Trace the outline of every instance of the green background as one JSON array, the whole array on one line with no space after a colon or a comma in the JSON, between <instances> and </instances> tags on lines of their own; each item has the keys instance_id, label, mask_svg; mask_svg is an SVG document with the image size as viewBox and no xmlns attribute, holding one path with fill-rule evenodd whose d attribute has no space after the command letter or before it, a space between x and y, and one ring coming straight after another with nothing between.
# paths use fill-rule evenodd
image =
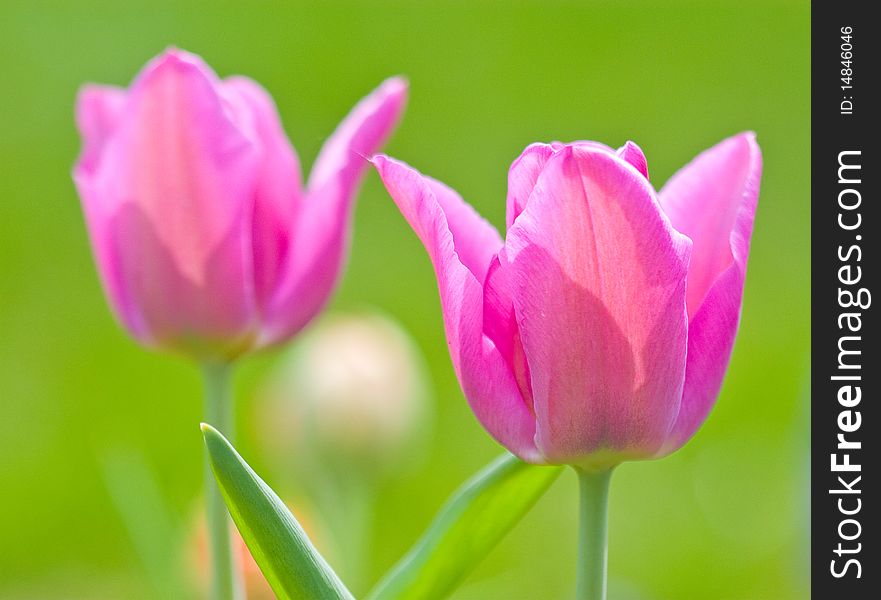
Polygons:
<instances>
[{"instance_id":1,"label":"green background","mask_svg":"<svg viewBox=\"0 0 881 600\"><path fill-rule=\"evenodd\" d=\"M755 130L764 153L765 169L748 274L742 326L722 396L708 423L685 449L661 461L626 464L615 473L611 497L610 596L614 599L788 599L808 596L809 140L809 2L329 2L5 2L0 3L0 356L0 598L148 598L154 595L107 489L101 466L107 455L120 449L143 454L177 514L190 514L202 483L199 372L185 360L144 351L115 324L102 298L70 173L80 144L72 119L76 88L87 81L127 84L147 59L173 44L200 54L223 76L242 72L261 82L276 98L285 127L308 169L324 139L357 100L390 74L405 74L411 80L410 108L386 151L451 185L496 225L502 227L507 167L530 141L596 139L616 146L632 138L647 152L652 179L658 186L697 152L740 130ZM432 269L417 241L372 172L359 199L352 260L332 306L339 308L375 307L402 321L427 359L436 397L434 432L422 468L381 488L367 580L375 580L419 534L444 498L463 480L500 451L471 416L455 380L446 350ZM574 586L576 481L568 471L463 586L455 598L553 599L570 597ZM255 388L277 355L266 353L243 360L237 378L241 451L259 471L267 467L253 418Z\"/></svg>"}]
</instances>

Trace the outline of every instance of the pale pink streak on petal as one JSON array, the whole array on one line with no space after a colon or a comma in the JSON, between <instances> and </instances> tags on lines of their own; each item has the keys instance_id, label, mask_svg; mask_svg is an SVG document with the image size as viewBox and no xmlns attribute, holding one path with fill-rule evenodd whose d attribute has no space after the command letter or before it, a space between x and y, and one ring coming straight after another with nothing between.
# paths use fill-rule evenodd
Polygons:
<instances>
[{"instance_id":1,"label":"pale pink streak on petal","mask_svg":"<svg viewBox=\"0 0 881 600\"><path fill-rule=\"evenodd\" d=\"M134 82L112 137L107 142L101 163L92 180L92 192L103 200L119 252L119 276L129 295L139 308L154 343L183 350L198 355L230 355L242 351L255 326L249 228L258 155L244 120L221 101L218 91L219 79L198 57L172 49L150 63Z\"/></svg>"},{"instance_id":2,"label":"pale pink streak on petal","mask_svg":"<svg viewBox=\"0 0 881 600\"><path fill-rule=\"evenodd\" d=\"M272 344L295 333L308 323L328 301L341 271L348 252L354 201L358 186L370 162L366 159L379 150L391 134L401 117L407 98L407 82L400 78L390 78L358 103L325 144L310 175L307 193L297 208L289 258L271 299L265 309L266 324L261 344Z\"/></svg>"},{"instance_id":3,"label":"pale pink streak on petal","mask_svg":"<svg viewBox=\"0 0 881 600\"><path fill-rule=\"evenodd\" d=\"M254 199L252 230L254 276L257 304L262 309L269 302L287 263L291 246L291 234L296 228L295 218L302 194L300 167L296 153L285 133L274 102L271 97L259 84L248 78L237 76L222 81L222 88L226 96L240 105L240 110L253 116L256 141L260 146L261 158Z\"/></svg>"},{"instance_id":4,"label":"pale pink streak on petal","mask_svg":"<svg viewBox=\"0 0 881 600\"><path fill-rule=\"evenodd\" d=\"M647 160L641 148L635 143L631 141L627 141L624 145L616 151L617 155L635 167L647 179L649 179Z\"/></svg>"},{"instance_id":5,"label":"pale pink streak on petal","mask_svg":"<svg viewBox=\"0 0 881 600\"><path fill-rule=\"evenodd\" d=\"M759 190L762 166L761 152L752 133L744 133L726 140L703 153L676 174L665 186L660 195L662 206L676 228L694 241L688 284L689 342L685 384L680 412L662 453L668 453L680 447L695 433L712 409L721 386L734 343L740 316L744 281Z\"/></svg>"},{"instance_id":6,"label":"pale pink streak on petal","mask_svg":"<svg viewBox=\"0 0 881 600\"><path fill-rule=\"evenodd\" d=\"M437 276L447 339L453 364L465 395L478 419L494 438L523 459L535 462L541 461L534 444L535 424L532 413L518 390L517 383L505 360L492 340L484 334L484 302L482 285L496 253L502 244L497 232L451 189L390 158L381 155L372 159L383 182L404 216L426 248Z\"/></svg>"},{"instance_id":7,"label":"pale pink streak on petal","mask_svg":"<svg viewBox=\"0 0 881 600\"><path fill-rule=\"evenodd\" d=\"M660 210L650 185L639 171L607 150L583 144L572 144L549 159L524 210L509 231L503 257L507 261L520 333L529 366L538 426L537 446L551 462L577 462L594 453L618 455L613 460L650 456L661 446L677 413L684 375L686 342L685 284L690 242L674 231Z\"/></svg>"}]
</instances>

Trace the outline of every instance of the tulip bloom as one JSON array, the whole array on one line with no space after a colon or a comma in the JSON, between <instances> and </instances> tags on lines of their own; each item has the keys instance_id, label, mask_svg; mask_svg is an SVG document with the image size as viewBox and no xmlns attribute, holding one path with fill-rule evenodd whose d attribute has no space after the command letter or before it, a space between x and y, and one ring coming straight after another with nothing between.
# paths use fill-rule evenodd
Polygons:
<instances>
[{"instance_id":1,"label":"tulip bloom","mask_svg":"<svg viewBox=\"0 0 881 600\"><path fill-rule=\"evenodd\" d=\"M630 142L617 151L595 142L533 144L514 162L509 172L505 240L451 189L390 158L379 155L373 161L394 201L428 250L438 281L447 338L457 376L477 418L495 439L524 460L535 463L571 464L588 471L603 471L625 460L654 458L675 451L695 433L716 401L737 330L761 170L761 155L752 133L732 137L698 156L656 193L649 181L645 157L638 146Z\"/></svg>"},{"instance_id":2,"label":"tulip bloom","mask_svg":"<svg viewBox=\"0 0 881 600\"><path fill-rule=\"evenodd\" d=\"M363 157L377 151L396 125L406 99L406 82L392 78L359 103L325 144L304 187L297 156L286 137L272 99L261 86L246 77L219 78L199 57L172 48L149 63L128 89L88 85L79 94L76 117L85 144L74 171L101 280L114 313L132 335L146 345L179 351L202 360L227 360L253 349L279 342L300 330L327 302L347 253L353 200L367 163Z\"/></svg>"},{"instance_id":3,"label":"tulip bloom","mask_svg":"<svg viewBox=\"0 0 881 600\"><path fill-rule=\"evenodd\" d=\"M86 86L80 92L75 116L85 143L74 172L100 276L115 315L134 337L148 346L181 352L202 362L205 381L205 419L229 433L232 426L229 361L248 351L282 341L300 330L326 303L340 272L347 251L353 200L367 163L363 157L378 150L399 119L406 97L406 83L392 78L359 103L323 147L306 185L302 185L298 157L285 135L272 99L256 82L240 76L222 80L198 57L172 48L149 63L128 90L104 86ZM237 582L227 512L211 471L206 469L206 497L213 566L212 598L236 598Z\"/></svg>"}]
</instances>

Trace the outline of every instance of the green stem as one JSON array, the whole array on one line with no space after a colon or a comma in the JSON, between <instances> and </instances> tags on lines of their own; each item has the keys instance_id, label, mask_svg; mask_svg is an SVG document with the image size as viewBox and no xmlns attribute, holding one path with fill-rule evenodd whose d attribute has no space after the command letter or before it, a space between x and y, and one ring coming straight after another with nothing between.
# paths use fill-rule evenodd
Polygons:
<instances>
[{"instance_id":1,"label":"green stem","mask_svg":"<svg viewBox=\"0 0 881 600\"><path fill-rule=\"evenodd\" d=\"M215 600L236 600L244 596L241 592L237 566L231 540L231 522L223 499L206 454L205 471L206 518L209 541L211 572L211 582L210 599ZM234 425L231 383L231 369L229 363L203 363L204 399L204 420L219 430L230 440L234 440Z\"/></svg>"},{"instance_id":2,"label":"green stem","mask_svg":"<svg viewBox=\"0 0 881 600\"><path fill-rule=\"evenodd\" d=\"M575 468L579 479L580 502L579 546L576 600L605 600L607 584L607 548L608 494L612 470L594 471L587 471Z\"/></svg>"}]
</instances>

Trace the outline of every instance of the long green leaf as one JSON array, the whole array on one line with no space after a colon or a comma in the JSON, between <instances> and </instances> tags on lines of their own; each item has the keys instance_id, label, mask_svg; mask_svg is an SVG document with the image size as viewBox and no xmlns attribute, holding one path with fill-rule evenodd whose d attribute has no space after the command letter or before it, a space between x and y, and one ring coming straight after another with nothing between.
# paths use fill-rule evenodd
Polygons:
<instances>
[{"instance_id":1,"label":"long green leaf","mask_svg":"<svg viewBox=\"0 0 881 600\"><path fill-rule=\"evenodd\" d=\"M253 556L279 600L353 600L352 595L314 547L297 521L276 494L256 474L222 435L209 425L203 424L202 429L212 467L231 515Z\"/></svg>"},{"instance_id":2,"label":"long green leaf","mask_svg":"<svg viewBox=\"0 0 881 600\"><path fill-rule=\"evenodd\" d=\"M481 560L525 514L561 473L563 467L531 466L507 453L495 461L460 488L441 510L428 530L410 551L385 577L368 596L368 600L435 600L448 596Z\"/></svg>"}]
</instances>

